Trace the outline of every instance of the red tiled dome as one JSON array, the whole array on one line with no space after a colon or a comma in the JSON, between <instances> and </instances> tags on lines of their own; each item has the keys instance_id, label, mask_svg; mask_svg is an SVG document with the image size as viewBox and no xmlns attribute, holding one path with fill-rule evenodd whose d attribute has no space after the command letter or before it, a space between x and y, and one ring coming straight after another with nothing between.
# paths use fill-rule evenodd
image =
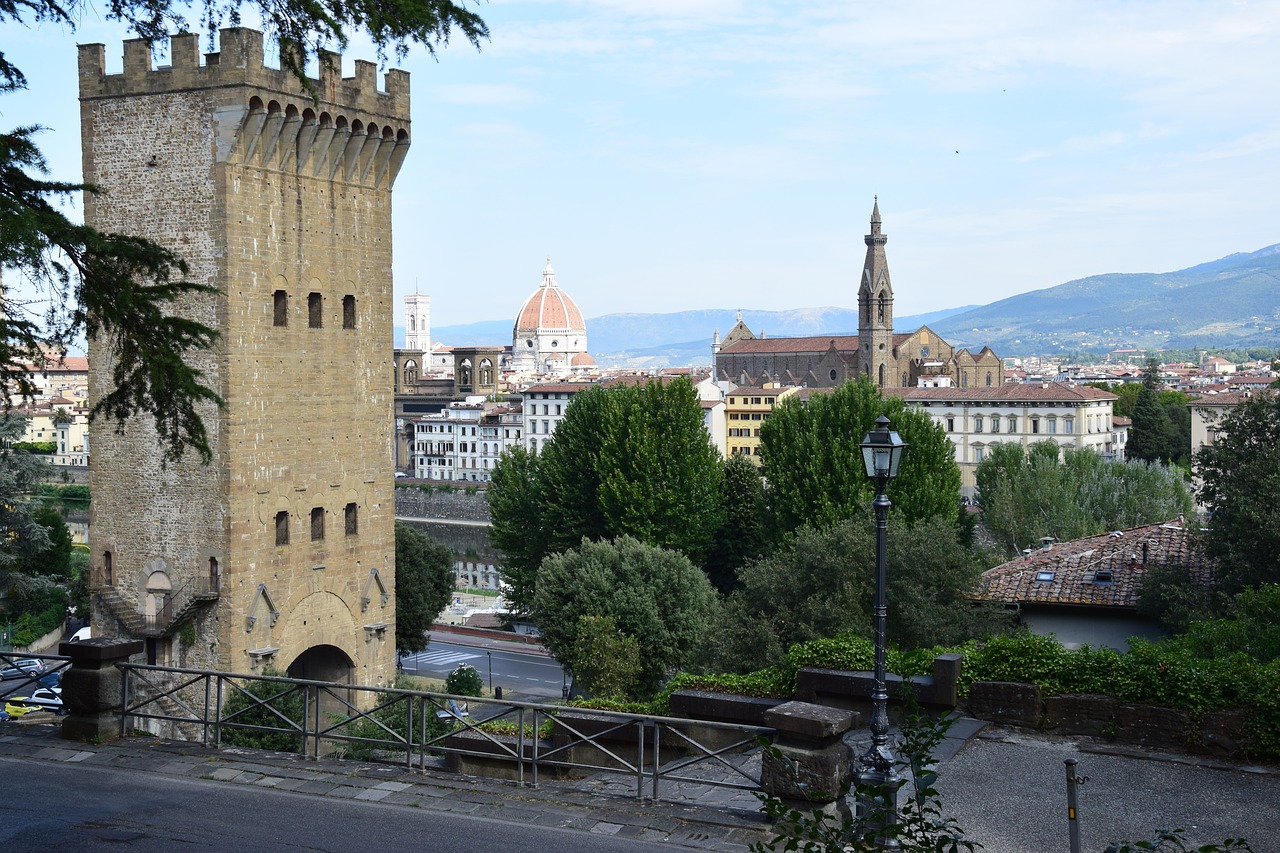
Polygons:
<instances>
[{"instance_id":1,"label":"red tiled dome","mask_svg":"<svg viewBox=\"0 0 1280 853\"><path fill-rule=\"evenodd\" d=\"M571 298L557 285L552 267L548 259L541 285L526 301L517 315L515 326L518 335L525 330L531 332L541 329L585 330L585 322L579 309Z\"/></svg>"}]
</instances>

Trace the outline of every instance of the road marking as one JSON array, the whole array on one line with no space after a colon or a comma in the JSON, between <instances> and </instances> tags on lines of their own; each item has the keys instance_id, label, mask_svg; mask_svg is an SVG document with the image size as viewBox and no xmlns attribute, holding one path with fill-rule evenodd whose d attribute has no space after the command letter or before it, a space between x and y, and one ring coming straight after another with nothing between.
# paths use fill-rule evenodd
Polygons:
<instances>
[{"instance_id":1,"label":"road marking","mask_svg":"<svg viewBox=\"0 0 1280 853\"><path fill-rule=\"evenodd\" d=\"M435 666L447 666L481 657L480 655L469 653L446 651L429 652L416 654L410 658L416 664L425 664Z\"/></svg>"}]
</instances>

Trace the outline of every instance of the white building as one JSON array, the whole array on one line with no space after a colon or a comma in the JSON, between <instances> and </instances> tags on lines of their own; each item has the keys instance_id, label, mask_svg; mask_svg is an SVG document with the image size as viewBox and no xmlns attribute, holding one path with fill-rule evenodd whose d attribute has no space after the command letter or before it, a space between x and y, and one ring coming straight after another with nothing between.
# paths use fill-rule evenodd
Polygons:
<instances>
[{"instance_id":1,"label":"white building","mask_svg":"<svg viewBox=\"0 0 1280 853\"><path fill-rule=\"evenodd\" d=\"M955 457L962 473L962 492L971 495L974 488L976 467L995 444L1015 442L1025 447L1044 440L1054 441L1062 448L1089 448L1115 459L1118 455L1112 410L1116 395L1093 387L1054 382L1037 384L1008 384L987 388L910 388L887 391L902 396L908 406L921 410L942 426L955 449Z\"/></svg>"},{"instance_id":2,"label":"white building","mask_svg":"<svg viewBox=\"0 0 1280 853\"><path fill-rule=\"evenodd\" d=\"M520 445L522 441L521 412L511 407L486 407L483 397L468 397L465 402L452 403L438 414L424 416L414 421L414 473L420 479L442 481L489 482L500 457L509 448Z\"/></svg>"},{"instance_id":3,"label":"white building","mask_svg":"<svg viewBox=\"0 0 1280 853\"><path fill-rule=\"evenodd\" d=\"M564 382L531 386L523 391L523 423L526 448L531 452L537 452L544 448L564 416L570 402L577 393L592 387L592 383L576 382Z\"/></svg>"}]
</instances>

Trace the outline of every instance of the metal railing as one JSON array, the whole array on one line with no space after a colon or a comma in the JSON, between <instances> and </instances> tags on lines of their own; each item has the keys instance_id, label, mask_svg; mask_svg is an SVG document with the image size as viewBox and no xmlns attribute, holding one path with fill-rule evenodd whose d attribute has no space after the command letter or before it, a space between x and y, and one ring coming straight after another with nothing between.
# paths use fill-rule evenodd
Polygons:
<instances>
[{"instance_id":1,"label":"metal railing","mask_svg":"<svg viewBox=\"0 0 1280 853\"><path fill-rule=\"evenodd\" d=\"M295 752L309 758L338 754L362 759L393 762L411 769L424 769L450 757L501 764L519 785L537 785L541 776L571 769L633 775L637 797L660 798L660 783L687 783L747 790L760 790L758 754L775 733L771 728L596 710L521 701L488 699L393 688L374 688L319 681L136 664L122 664L121 734L148 724L170 723L210 747L239 744Z\"/></svg>"},{"instance_id":2,"label":"metal railing","mask_svg":"<svg viewBox=\"0 0 1280 853\"><path fill-rule=\"evenodd\" d=\"M16 662L20 660L36 659L42 661L45 667L42 672L28 674L17 678L0 681L0 708L3 708L3 697L23 695L54 680L51 676L59 680L71 664L71 659L65 656L8 651L0 652L0 669L16 666Z\"/></svg>"}]
</instances>

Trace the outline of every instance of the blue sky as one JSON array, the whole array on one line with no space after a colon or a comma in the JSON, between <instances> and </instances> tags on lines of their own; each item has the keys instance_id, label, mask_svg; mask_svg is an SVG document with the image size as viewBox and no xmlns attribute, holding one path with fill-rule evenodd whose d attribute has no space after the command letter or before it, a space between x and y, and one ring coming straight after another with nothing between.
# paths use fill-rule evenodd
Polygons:
<instances>
[{"instance_id":1,"label":"blue sky","mask_svg":"<svg viewBox=\"0 0 1280 853\"><path fill-rule=\"evenodd\" d=\"M416 290L433 296L433 326L511 317L538 284L546 256L585 315L709 308L779 309L854 304L872 198L879 194L899 315L994 300L1096 273L1171 270L1280 241L1280 2L1024 2L736 2L732 0L496 0L478 7L493 33L479 53L460 40L432 60L419 48L401 66L412 73L413 146L395 187L395 283L398 296ZM0 126L40 123L51 128L42 141L55 177L74 180L80 172L74 42L105 41L109 71L119 70L124 27L87 20L77 33L4 25L4 53L28 74L31 91L0 97ZM343 59L374 58L369 45L355 38Z\"/></svg>"}]
</instances>

